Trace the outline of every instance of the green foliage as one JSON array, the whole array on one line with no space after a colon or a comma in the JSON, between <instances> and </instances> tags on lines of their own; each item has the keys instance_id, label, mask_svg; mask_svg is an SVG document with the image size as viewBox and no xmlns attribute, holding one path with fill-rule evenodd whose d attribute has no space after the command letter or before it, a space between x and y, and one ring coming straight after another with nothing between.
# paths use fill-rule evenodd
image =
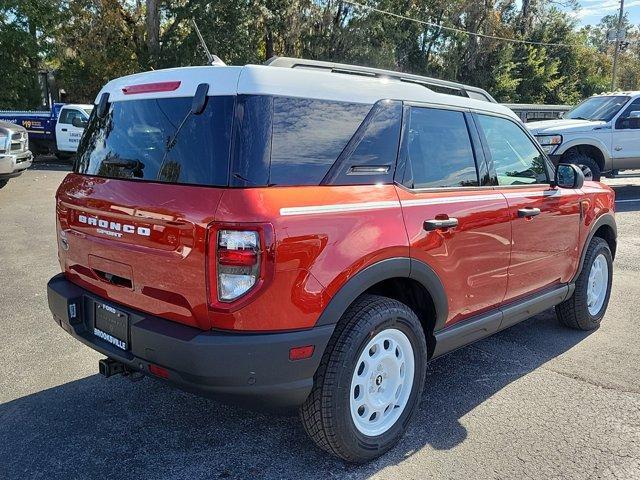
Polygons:
<instances>
[{"instance_id":1,"label":"green foliage","mask_svg":"<svg viewBox=\"0 0 640 480\"><path fill-rule=\"evenodd\" d=\"M360 0L370 6L430 23L421 24L352 5L338 0L0 0L0 85L0 108L31 108L39 105L38 70L54 70L58 88L66 90L68 101L91 102L102 85L110 79L142 70L204 64L206 60L190 20L196 20L211 51L230 64L259 63L274 55L298 56L388 68L460 81L485 88L500 101L528 103L574 103L587 96L609 88L613 46L606 39L607 31L616 26L617 18L611 15L604 17L599 25L578 29L573 17L557 9L555 0L421 0ZM637 88L640 81L640 43L635 42L619 58L619 82L621 88ZM547 46L512 43L490 37L509 37L536 42L569 44L573 46ZM154 37L150 13L156 10L149 5L157 5L160 21L159 37ZM625 19L624 27L629 38L638 39L638 30ZM440 28L444 26L486 35L482 38ZM564 0L565 5L576 5L575 0Z\"/></svg>"}]
</instances>

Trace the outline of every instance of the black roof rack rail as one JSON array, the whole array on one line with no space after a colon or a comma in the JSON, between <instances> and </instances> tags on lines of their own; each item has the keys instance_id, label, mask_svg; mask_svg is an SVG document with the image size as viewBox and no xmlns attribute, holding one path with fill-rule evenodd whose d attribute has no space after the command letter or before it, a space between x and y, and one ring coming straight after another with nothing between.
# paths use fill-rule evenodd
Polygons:
<instances>
[{"instance_id":1,"label":"black roof rack rail","mask_svg":"<svg viewBox=\"0 0 640 480\"><path fill-rule=\"evenodd\" d=\"M397 80L421 85L431 89L440 93L452 94L465 97L497 103L497 101L486 91L478 87L470 86L455 82L423 76L375 68L331 62L287 57L274 56L265 62L265 65L270 66L288 68L297 68L327 70L336 73L374 77L381 77L392 78Z\"/></svg>"}]
</instances>

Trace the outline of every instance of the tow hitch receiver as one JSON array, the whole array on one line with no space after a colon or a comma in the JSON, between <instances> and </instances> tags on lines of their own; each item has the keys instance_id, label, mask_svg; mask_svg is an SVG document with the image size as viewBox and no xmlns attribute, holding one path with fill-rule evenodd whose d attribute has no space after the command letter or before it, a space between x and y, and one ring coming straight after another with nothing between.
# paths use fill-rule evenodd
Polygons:
<instances>
[{"instance_id":1,"label":"tow hitch receiver","mask_svg":"<svg viewBox=\"0 0 640 480\"><path fill-rule=\"evenodd\" d=\"M99 360L99 373L107 378L119 374L126 374L126 368L124 364L115 360L110 358L108 358Z\"/></svg>"}]
</instances>

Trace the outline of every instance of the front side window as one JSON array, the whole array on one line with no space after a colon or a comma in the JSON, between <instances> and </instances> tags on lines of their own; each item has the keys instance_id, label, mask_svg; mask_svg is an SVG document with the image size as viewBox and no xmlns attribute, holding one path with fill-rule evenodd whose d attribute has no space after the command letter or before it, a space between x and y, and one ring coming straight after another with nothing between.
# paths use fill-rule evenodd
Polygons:
<instances>
[{"instance_id":1,"label":"front side window","mask_svg":"<svg viewBox=\"0 0 640 480\"><path fill-rule=\"evenodd\" d=\"M407 136L406 152L407 162L403 183L406 187L413 188L463 187L478 186L478 177L473 150L465 118L463 112L431 108L411 107Z\"/></svg>"},{"instance_id":2,"label":"front side window","mask_svg":"<svg viewBox=\"0 0 640 480\"><path fill-rule=\"evenodd\" d=\"M79 111L74 109L63 109L60 114L59 123L64 124L72 124L74 119L78 118L81 120L87 120L84 114Z\"/></svg>"},{"instance_id":3,"label":"front side window","mask_svg":"<svg viewBox=\"0 0 640 480\"><path fill-rule=\"evenodd\" d=\"M640 97L631 103L619 117L616 123L616 129L640 129Z\"/></svg>"},{"instance_id":4,"label":"front side window","mask_svg":"<svg viewBox=\"0 0 640 480\"><path fill-rule=\"evenodd\" d=\"M547 183L548 180L544 157L538 150L533 142L518 125L511 121L503 118L485 115L478 115L480 126L484 134L497 175L498 185L518 185Z\"/></svg>"}]
</instances>

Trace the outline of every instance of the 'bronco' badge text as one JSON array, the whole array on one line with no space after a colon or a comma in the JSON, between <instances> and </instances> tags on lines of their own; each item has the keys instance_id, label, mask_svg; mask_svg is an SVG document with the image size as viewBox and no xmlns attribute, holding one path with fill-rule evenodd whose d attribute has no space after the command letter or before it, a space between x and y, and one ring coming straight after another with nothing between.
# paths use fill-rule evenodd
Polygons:
<instances>
[{"instance_id":1,"label":"'bronco' badge text","mask_svg":"<svg viewBox=\"0 0 640 480\"><path fill-rule=\"evenodd\" d=\"M121 232L132 234L135 234L143 236L150 236L151 232L150 228L144 227L135 227L134 225L126 224L122 224L118 222L109 221L95 217L88 217L85 215L79 215L78 218L79 223L99 227L95 230L99 233L119 238L123 237Z\"/></svg>"}]
</instances>

